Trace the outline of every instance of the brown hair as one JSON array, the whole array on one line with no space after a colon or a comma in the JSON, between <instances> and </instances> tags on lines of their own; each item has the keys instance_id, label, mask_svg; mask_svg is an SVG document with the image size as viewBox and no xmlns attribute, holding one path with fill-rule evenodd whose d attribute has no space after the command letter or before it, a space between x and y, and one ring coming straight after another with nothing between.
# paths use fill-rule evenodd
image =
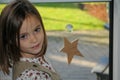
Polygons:
<instances>
[{"instance_id":1,"label":"brown hair","mask_svg":"<svg viewBox=\"0 0 120 80\"><path fill-rule=\"evenodd\" d=\"M39 19L43 29L44 34L45 38L44 36L44 42L42 47L40 56L44 55L46 51L47 46L47 42L46 35L44 27L41 16L40 15L36 8L28 1L26 0L16 0L10 3L2 10L0 18L0 67L4 73L10 74L9 73L9 69L11 62L12 64L14 63L18 61L19 61L20 57L21 57L20 50L19 34L20 30L21 27L23 22L28 15L34 15ZM16 38L18 42L16 44Z\"/></svg>"}]
</instances>

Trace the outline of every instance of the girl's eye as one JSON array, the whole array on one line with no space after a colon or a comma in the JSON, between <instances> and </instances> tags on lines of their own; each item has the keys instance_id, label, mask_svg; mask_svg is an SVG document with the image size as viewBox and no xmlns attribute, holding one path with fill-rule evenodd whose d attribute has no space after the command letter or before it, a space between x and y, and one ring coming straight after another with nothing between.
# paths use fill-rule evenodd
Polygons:
<instances>
[{"instance_id":1,"label":"girl's eye","mask_svg":"<svg viewBox=\"0 0 120 80\"><path fill-rule=\"evenodd\" d=\"M36 32L40 32L41 29L40 28L36 28L35 31Z\"/></svg>"},{"instance_id":2,"label":"girl's eye","mask_svg":"<svg viewBox=\"0 0 120 80\"><path fill-rule=\"evenodd\" d=\"M20 34L20 39L26 39L27 38L27 34L22 34L21 36Z\"/></svg>"}]
</instances>

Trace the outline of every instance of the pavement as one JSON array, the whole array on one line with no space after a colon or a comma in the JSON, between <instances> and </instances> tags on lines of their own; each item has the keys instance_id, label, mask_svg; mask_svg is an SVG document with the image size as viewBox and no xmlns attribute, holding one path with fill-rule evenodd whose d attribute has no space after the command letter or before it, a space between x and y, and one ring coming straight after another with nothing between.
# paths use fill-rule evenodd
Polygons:
<instances>
[{"instance_id":1,"label":"pavement","mask_svg":"<svg viewBox=\"0 0 120 80\"><path fill-rule=\"evenodd\" d=\"M109 57L109 31L105 30L97 30L93 31L75 31L71 32L63 31L47 31L48 42L48 46L46 55L49 59L51 63L58 73L61 76L62 80L96 80L96 74L92 73L91 70L96 66L98 62L101 57L105 56ZM67 55L64 53L59 51L63 48L64 44L64 40L63 39L64 37L69 38L67 39L71 42L77 39L79 40L78 42L78 46L77 46L79 51L84 55L84 57L76 56L73 57L71 64L68 64L67 61Z\"/></svg>"}]
</instances>

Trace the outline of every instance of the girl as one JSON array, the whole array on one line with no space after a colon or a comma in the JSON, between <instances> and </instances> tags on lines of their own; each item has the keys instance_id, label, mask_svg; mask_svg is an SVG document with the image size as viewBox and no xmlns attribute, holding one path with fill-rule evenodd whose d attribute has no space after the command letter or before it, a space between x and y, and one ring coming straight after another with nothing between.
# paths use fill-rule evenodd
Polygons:
<instances>
[{"instance_id":1,"label":"girl","mask_svg":"<svg viewBox=\"0 0 120 80\"><path fill-rule=\"evenodd\" d=\"M5 78L10 77L12 77L12 80L59 80L59 76L55 73L55 71L51 65L45 58L44 56L46 51L47 43L46 35L43 23L41 17L39 13L36 9L29 1L25 0L17 0L12 2L5 7L1 13L0 26L0 68L4 75L9 75ZM0 80L2 80L2 77L0 76ZM13 76L13 78L11 75L11 71ZM5 80L9 80L11 79L7 79Z\"/></svg>"}]
</instances>

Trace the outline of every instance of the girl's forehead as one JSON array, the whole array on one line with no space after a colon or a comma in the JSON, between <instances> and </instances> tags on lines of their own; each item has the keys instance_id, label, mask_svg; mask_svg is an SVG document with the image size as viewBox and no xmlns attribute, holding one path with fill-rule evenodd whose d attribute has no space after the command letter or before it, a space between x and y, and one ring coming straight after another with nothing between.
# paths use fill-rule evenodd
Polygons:
<instances>
[{"instance_id":1,"label":"girl's forehead","mask_svg":"<svg viewBox=\"0 0 120 80\"><path fill-rule=\"evenodd\" d=\"M32 15L33 16L27 16L23 22L23 23L20 29L20 32L27 32L33 30L37 27L39 26L42 27L40 21L37 17Z\"/></svg>"}]
</instances>

